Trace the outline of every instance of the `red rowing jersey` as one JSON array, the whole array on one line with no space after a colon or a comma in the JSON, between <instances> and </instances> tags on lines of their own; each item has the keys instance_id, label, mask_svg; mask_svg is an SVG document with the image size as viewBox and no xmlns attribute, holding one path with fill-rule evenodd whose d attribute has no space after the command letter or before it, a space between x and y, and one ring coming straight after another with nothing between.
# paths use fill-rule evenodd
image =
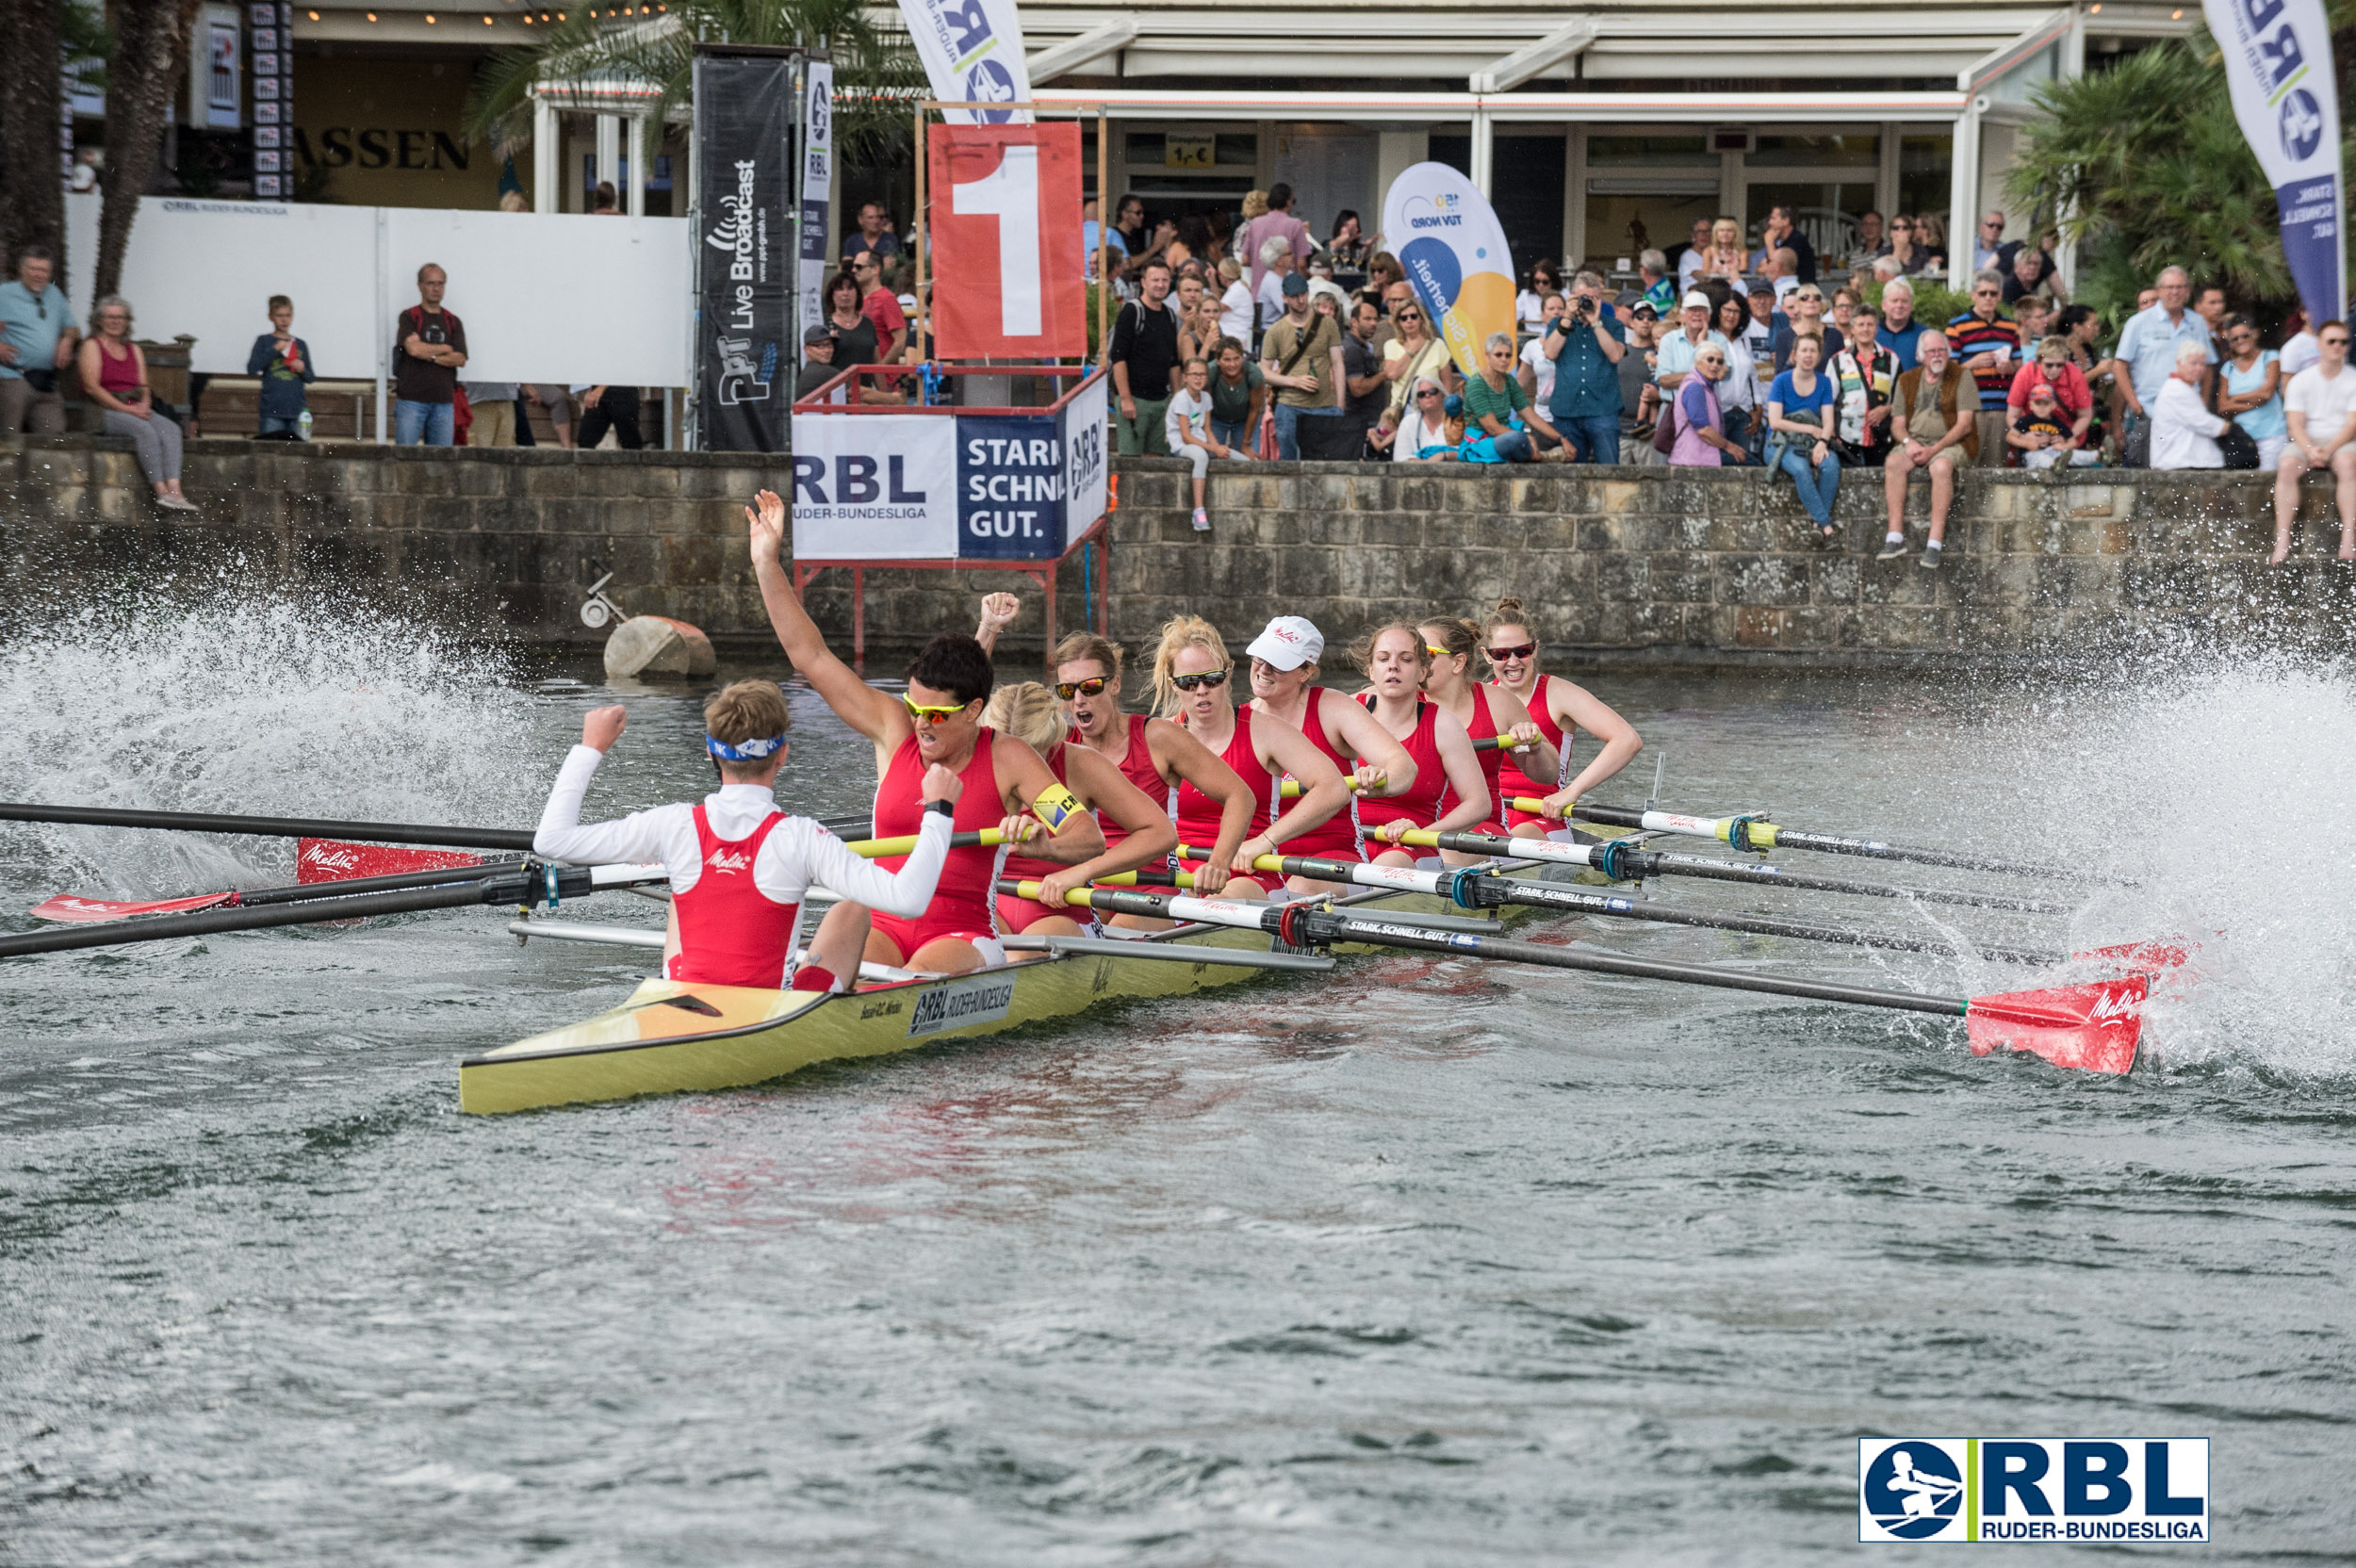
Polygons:
<instances>
[{"instance_id":1,"label":"red rowing jersey","mask_svg":"<svg viewBox=\"0 0 2356 1568\"><path fill-rule=\"evenodd\" d=\"M703 871L692 887L672 898L682 950L668 961L666 975L676 981L772 988L783 988L796 940L800 904L777 904L754 885L753 865L771 831L786 819L782 812L772 812L744 840L722 841L711 828L703 804L692 811Z\"/></svg>"},{"instance_id":2,"label":"red rowing jersey","mask_svg":"<svg viewBox=\"0 0 2356 1568\"><path fill-rule=\"evenodd\" d=\"M1000 848L968 845L949 849L924 923L930 926L953 920L963 928L985 933L991 931L990 909ZM896 749L875 793L873 830L879 839L914 835L921 829L924 809L919 792L925 768L913 734ZM1006 815L994 772L994 729L979 727L973 755L959 776L964 786L953 821L953 831L961 833L997 827ZM903 855L878 858L875 864L895 874L908 858Z\"/></svg>"},{"instance_id":3,"label":"red rowing jersey","mask_svg":"<svg viewBox=\"0 0 2356 1568\"><path fill-rule=\"evenodd\" d=\"M1258 715L1249 707L1235 710L1234 732L1220 756L1248 784L1254 786L1255 804L1246 833L1247 840L1263 834L1282 809L1281 778L1259 760L1252 738L1252 725ZM1222 818L1222 803L1200 792L1190 780L1182 779L1174 792L1174 817L1182 844L1208 849L1216 845Z\"/></svg>"},{"instance_id":4,"label":"red rowing jersey","mask_svg":"<svg viewBox=\"0 0 2356 1568\"><path fill-rule=\"evenodd\" d=\"M1365 859L1358 800L1353 791L1345 808L1318 825L1287 841L1282 847L1283 854L1359 861ZM1304 734L1333 764L1346 778L1353 773L1358 763L1334 743L1322 718L1322 702L1328 689L1314 685L1305 692Z\"/></svg>"},{"instance_id":5,"label":"red rowing jersey","mask_svg":"<svg viewBox=\"0 0 2356 1568\"><path fill-rule=\"evenodd\" d=\"M1170 807L1174 794L1155 765L1146 735L1147 716L1134 713L1126 716L1127 748L1116 765L1119 771L1149 797ZM1099 812L1099 825L1109 850L1129 836L1129 830L1105 814ZM1068 733L1065 744L1085 743L1076 728ZM1064 776L1060 761L1050 761L1060 780Z\"/></svg>"},{"instance_id":6,"label":"red rowing jersey","mask_svg":"<svg viewBox=\"0 0 2356 1568\"><path fill-rule=\"evenodd\" d=\"M1552 782L1528 777L1509 755L1492 784L1496 796L1492 810L1504 812L1502 820L1509 827L1533 822L1545 822L1541 815L1513 808L1511 803L1517 796L1546 797L1562 787L1571 778L1571 730L1558 722L1550 710L1548 683L1553 678L1542 673L1537 677L1528 707L1532 721L1559 753L1559 774Z\"/></svg>"},{"instance_id":7,"label":"red rowing jersey","mask_svg":"<svg viewBox=\"0 0 2356 1568\"><path fill-rule=\"evenodd\" d=\"M1008 853L998 874L1004 877L1037 880L1065 869L1065 865ZM1055 743L1040 755L1057 782L1069 786L1066 771L1066 753L1069 743Z\"/></svg>"},{"instance_id":8,"label":"red rowing jersey","mask_svg":"<svg viewBox=\"0 0 2356 1568\"><path fill-rule=\"evenodd\" d=\"M1406 794L1371 797L1359 803L1360 825L1369 835L1392 821L1405 818L1417 827L1427 827L1446 812L1450 787L1437 748L1436 725L1440 710L1437 704L1418 696L1415 729L1400 742L1416 766L1417 774L1414 786ZM1370 696L1359 699L1370 711L1374 705Z\"/></svg>"}]
</instances>

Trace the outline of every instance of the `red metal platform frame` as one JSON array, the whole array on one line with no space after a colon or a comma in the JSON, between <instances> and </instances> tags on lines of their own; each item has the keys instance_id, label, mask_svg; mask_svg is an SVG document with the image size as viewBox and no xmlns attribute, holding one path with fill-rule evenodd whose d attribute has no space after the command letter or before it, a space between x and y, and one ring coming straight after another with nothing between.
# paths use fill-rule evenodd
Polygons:
<instances>
[{"instance_id":1,"label":"red metal platform frame","mask_svg":"<svg viewBox=\"0 0 2356 1568\"><path fill-rule=\"evenodd\" d=\"M864 662L864 575L869 570L990 570L1022 572L1039 585L1045 615L1044 647L1050 660L1057 639L1057 571L1074 555L1091 547L1097 631L1108 636L1108 610L1110 486L1107 511L1069 542L1063 554L1052 560L955 559L832 559L806 564L797 557L793 564L793 586L798 599L820 571L846 567L852 574L854 662ZM1042 416L1058 415L1090 383L1107 375L1102 368L1059 365L971 366L935 365L939 375L1077 377L1076 383L1052 404L1039 407L836 403L825 400L848 381L869 374L913 380L912 367L849 366L793 405L793 412L831 415L913 415L953 417L957 415Z\"/></svg>"}]
</instances>

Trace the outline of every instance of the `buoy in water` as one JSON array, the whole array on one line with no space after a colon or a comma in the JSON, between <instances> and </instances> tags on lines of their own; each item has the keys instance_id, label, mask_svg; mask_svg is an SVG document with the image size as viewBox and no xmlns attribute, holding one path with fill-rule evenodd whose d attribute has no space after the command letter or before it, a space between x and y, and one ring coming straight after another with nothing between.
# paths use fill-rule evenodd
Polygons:
<instances>
[{"instance_id":1,"label":"buoy in water","mask_svg":"<svg viewBox=\"0 0 2356 1568\"><path fill-rule=\"evenodd\" d=\"M602 657L608 677L664 677L694 678L712 676L716 669L716 657L708 637L695 625L666 617L639 614L622 622L608 638Z\"/></svg>"}]
</instances>

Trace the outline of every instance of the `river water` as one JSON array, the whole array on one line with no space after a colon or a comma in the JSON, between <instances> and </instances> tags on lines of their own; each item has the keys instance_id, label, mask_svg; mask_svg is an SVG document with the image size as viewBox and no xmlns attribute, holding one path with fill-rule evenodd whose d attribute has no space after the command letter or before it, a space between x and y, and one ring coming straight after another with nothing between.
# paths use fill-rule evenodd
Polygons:
<instances>
[{"instance_id":1,"label":"river water","mask_svg":"<svg viewBox=\"0 0 2356 1568\"><path fill-rule=\"evenodd\" d=\"M2356 716L2338 668L2184 659L2039 683L1656 676L1595 681L1652 743L1606 800L1639 803L1666 752L1665 804L2099 866L2140 878L2064 920L1939 910L1947 930L2030 945L2197 936L2199 981L2155 1002L2144 1062L2122 1081L1971 1055L1951 1022L1406 956L991 1041L811 1071L764 1089L481 1120L455 1112L458 1057L613 1004L646 968L642 954L510 939L493 910L0 962L0 1563L1071 1564L1800 1563L1856 1550L1856 1439L1869 1435L2210 1436L2217 1561L2350 1560L2356 1030L2348 1001ZM0 798L527 825L597 678L233 594L200 610L93 614L0 658ZM56 890L153 896L286 877L288 852L272 841L0 827L0 897L15 911ZM1969 994L2035 983L1998 965L1572 921L1559 934L1622 951ZM695 702L676 689L630 688L631 724L590 802L615 810L701 791ZM825 816L863 808L870 755L801 688L787 801ZM1702 888L1659 888L1664 901L1928 929L1928 906ZM609 897L586 918L651 924L654 906ZM1815 857L1808 869L1873 877L1887 869Z\"/></svg>"}]
</instances>

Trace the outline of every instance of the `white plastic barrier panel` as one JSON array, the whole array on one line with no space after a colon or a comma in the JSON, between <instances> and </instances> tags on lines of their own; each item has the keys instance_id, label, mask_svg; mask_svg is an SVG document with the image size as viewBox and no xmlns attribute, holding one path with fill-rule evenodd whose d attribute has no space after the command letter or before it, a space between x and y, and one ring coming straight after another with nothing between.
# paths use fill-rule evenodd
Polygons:
<instances>
[{"instance_id":1,"label":"white plastic barrier panel","mask_svg":"<svg viewBox=\"0 0 2356 1568\"><path fill-rule=\"evenodd\" d=\"M254 337L270 330L266 301L275 293L294 300L297 334L309 343L321 377L367 381L388 369L394 320L417 300L415 274L426 262L440 266L450 280L444 302L466 327L469 358L461 380L687 386L693 263L686 220L221 202L144 197L126 254L121 291L136 309L136 335L153 340L193 335L192 369L210 374L243 374ZM101 198L68 197L68 270L74 308L87 323Z\"/></svg>"},{"instance_id":2,"label":"white plastic barrier panel","mask_svg":"<svg viewBox=\"0 0 2356 1568\"><path fill-rule=\"evenodd\" d=\"M797 563L821 560L949 560L970 552L958 548L958 417L947 415L824 415L797 413L793 416L793 554Z\"/></svg>"}]
</instances>

